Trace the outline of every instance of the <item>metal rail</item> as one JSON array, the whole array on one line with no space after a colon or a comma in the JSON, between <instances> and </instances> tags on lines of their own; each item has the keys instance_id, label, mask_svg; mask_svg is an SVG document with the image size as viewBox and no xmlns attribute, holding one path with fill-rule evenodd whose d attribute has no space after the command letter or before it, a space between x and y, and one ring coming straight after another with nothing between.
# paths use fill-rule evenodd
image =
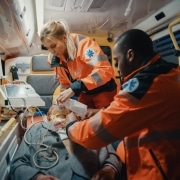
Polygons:
<instances>
[{"instance_id":1,"label":"metal rail","mask_svg":"<svg viewBox=\"0 0 180 180\"><path fill-rule=\"evenodd\" d=\"M178 14L178 17L168 25L168 31L170 35L172 41L175 48L176 55L178 58L178 62L180 66L180 48L177 42L173 32L172 29L172 27L180 23L180 14Z\"/></svg>"}]
</instances>

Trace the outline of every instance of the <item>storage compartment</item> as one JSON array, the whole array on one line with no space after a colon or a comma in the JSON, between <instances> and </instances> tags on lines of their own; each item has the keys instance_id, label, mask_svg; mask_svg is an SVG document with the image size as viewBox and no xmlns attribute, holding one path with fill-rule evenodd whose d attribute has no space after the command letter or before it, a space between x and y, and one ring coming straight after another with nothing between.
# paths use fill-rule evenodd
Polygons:
<instances>
[{"instance_id":1,"label":"storage compartment","mask_svg":"<svg viewBox=\"0 0 180 180\"><path fill-rule=\"evenodd\" d=\"M20 143L21 139L19 131L19 123L16 123L12 129L7 129L7 131L2 134L4 135L0 136L0 158L1 156L0 163L0 170L1 180L9 180L10 164L18 147Z\"/></svg>"}]
</instances>

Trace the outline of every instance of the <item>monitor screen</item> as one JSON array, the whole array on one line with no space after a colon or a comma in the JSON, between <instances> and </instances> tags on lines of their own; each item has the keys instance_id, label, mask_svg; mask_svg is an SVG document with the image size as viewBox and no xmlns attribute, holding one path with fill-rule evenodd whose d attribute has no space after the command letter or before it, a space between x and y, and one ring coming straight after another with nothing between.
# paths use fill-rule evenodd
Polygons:
<instances>
[{"instance_id":1,"label":"monitor screen","mask_svg":"<svg viewBox=\"0 0 180 180\"><path fill-rule=\"evenodd\" d=\"M27 96L27 93L24 87L25 86L13 85L6 85L6 90L8 98L9 97L23 97Z\"/></svg>"}]
</instances>

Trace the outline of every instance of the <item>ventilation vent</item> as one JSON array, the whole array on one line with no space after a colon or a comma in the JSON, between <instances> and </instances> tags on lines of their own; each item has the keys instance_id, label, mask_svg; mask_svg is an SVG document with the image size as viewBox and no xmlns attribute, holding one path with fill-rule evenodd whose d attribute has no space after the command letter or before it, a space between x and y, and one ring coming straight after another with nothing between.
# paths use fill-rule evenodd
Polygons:
<instances>
[{"instance_id":1,"label":"ventilation vent","mask_svg":"<svg viewBox=\"0 0 180 180\"><path fill-rule=\"evenodd\" d=\"M159 53L162 57L168 61L169 61L173 62L178 63L178 59L175 55L175 48L172 42L170 35L167 35L159 39L153 41L153 46L155 51ZM180 30L179 30L175 32L174 35L179 46L180 46Z\"/></svg>"},{"instance_id":2,"label":"ventilation vent","mask_svg":"<svg viewBox=\"0 0 180 180\"><path fill-rule=\"evenodd\" d=\"M63 8L61 7L64 7L66 0L52 0L51 2L51 6Z\"/></svg>"},{"instance_id":3,"label":"ventilation vent","mask_svg":"<svg viewBox=\"0 0 180 180\"><path fill-rule=\"evenodd\" d=\"M111 5L112 0L93 0L93 1L90 6L88 12L93 12L104 11L108 9L109 9L109 8Z\"/></svg>"},{"instance_id":4,"label":"ventilation vent","mask_svg":"<svg viewBox=\"0 0 180 180\"><path fill-rule=\"evenodd\" d=\"M94 9L99 8L101 8L104 4L106 0L97 0L93 1L90 8Z\"/></svg>"},{"instance_id":5,"label":"ventilation vent","mask_svg":"<svg viewBox=\"0 0 180 180\"><path fill-rule=\"evenodd\" d=\"M46 1L45 5L46 9L53 10L64 11L65 10L66 0L46 0Z\"/></svg>"},{"instance_id":6,"label":"ventilation vent","mask_svg":"<svg viewBox=\"0 0 180 180\"><path fill-rule=\"evenodd\" d=\"M87 12L89 8L93 1L94 0L67 0L65 11L76 12Z\"/></svg>"},{"instance_id":7,"label":"ventilation vent","mask_svg":"<svg viewBox=\"0 0 180 180\"><path fill-rule=\"evenodd\" d=\"M46 5L45 3L46 9L53 10L63 11L70 12L88 12L103 11L107 10L110 6L112 0L46 0Z\"/></svg>"},{"instance_id":8,"label":"ventilation vent","mask_svg":"<svg viewBox=\"0 0 180 180\"><path fill-rule=\"evenodd\" d=\"M94 0L46 0L46 9L62 11L71 12L87 12L90 6L93 1Z\"/></svg>"}]
</instances>

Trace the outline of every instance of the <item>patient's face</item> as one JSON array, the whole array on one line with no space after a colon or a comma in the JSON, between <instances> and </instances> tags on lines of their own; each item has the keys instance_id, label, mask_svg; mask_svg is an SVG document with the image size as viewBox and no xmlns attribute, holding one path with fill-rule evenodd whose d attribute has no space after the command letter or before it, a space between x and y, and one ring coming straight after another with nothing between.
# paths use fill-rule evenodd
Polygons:
<instances>
[{"instance_id":1,"label":"patient's face","mask_svg":"<svg viewBox=\"0 0 180 180\"><path fill-rule=\"evenodd\" d=\"M52 122L54 125L56 129L61 129L59 128L64 129L65 127L66 120L66 116L69 112L69 110L68 110L62 105L58 106L60 105L52 105L48 112L48 120Z\"/></svg>"}]
</instances>

